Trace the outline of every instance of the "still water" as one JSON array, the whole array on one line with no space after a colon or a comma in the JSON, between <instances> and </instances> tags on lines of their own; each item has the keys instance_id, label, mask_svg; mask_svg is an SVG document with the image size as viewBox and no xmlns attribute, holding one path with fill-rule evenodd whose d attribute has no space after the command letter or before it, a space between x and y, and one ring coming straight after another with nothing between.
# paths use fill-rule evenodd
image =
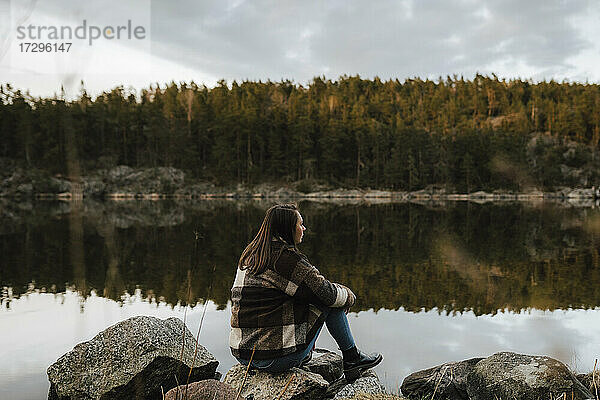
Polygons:
<instances>
[{"instance_id":1,"label":"still water","mask_svg":"<svg viewBox=\"0 0 600 400\"><path fill-rule=\"evenodd\" d=\"M600 355L600 211L593 208L577 208L553 204L493 204L451 203L432 205L409 204L339 204L300 202L307 229L301 249L329 279L347 284L359 297L349 321L360 348L384 353L384 362L375 370L393 393L408 373L445 362L507 351L548 355L560 359L576 371L589 372ZM273 203L263 201L143 202L96 202L77 203L0 204L0 286L2 290L0 313L0 399L43 399L49 389L45 369L77 343L89 339L104 328L136 314L185 318L190 331L197 332L205 302L209 302L200 338L202 344L220 360L219 370L224 373L234 362L227 345L229 325L229 294L239 253L257 231L265 211ZM316 345L336 350L335 342L324 331Z\"/></svg>"}]
</instances>

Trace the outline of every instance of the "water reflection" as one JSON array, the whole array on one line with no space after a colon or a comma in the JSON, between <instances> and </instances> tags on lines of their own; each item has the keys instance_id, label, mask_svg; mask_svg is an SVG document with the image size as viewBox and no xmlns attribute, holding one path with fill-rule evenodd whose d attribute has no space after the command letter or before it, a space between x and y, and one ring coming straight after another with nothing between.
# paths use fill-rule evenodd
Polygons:
<instances>
[{"instance_id":1,"label":"water reflection","mask_svg":"<svg viewBox=\"0 0 600 400\"><path fill-rule=\"evenodd\" d=\"M452 360L486 355L505 350L554 356L580 372L591 370L600 350L596 336L600 318L600 212L596 209L576 209L552 205L447 203L444 207L414 204L343 205L305 202L300 204L307 229L301 249L329 278L348 284L359 296L350 318L352 329L363 350L384 352L385 360L376 370L392 392L410 372ZM219 371L225 372L234 362L226 343L229 321L228 298L238 255L255 233L270 202L94 202L86 201L77 203L0 203L0 284L1 290L0 325L10 329L0 329L0 398L43 398L49 388L44 370L62 354L112 324L134 315L186 318L189 329L196 333L204 307L184 308L179 304L209 304L200 340L220 361ZM320 335L318 346L337 348L328 335Z\"/></svg>"},{"instance_id":2,"label":"water reflection","mask_svg":"<svg viewBox=\"0 0 600 400\"><path fill-rule=\"evenodd\" d=\"M600 354L600 343L596 340L597 328L600 324L600 309L543 311L530 309L520 313L502 312L495 315L476 316L473 312L465 312L449 318L436 309L415 313L402 309L396 310L363 311L349 314L351 329L361 347L367 351L381 351L385 357L384 362L375 369L388 389L394 392L408 373L450 361L490 355L499 351L511 351L552 356L566 363L577 372L589 372L593 367L595 358ZM184 318L189 329L196 335L205 306L189 308L145 300L140 291L122 297L119 302L97 296L94 292L84 300L83 313L80 307L81 300L78 293L69 290L56 294L33 292L14 300L12 310L0 312L0 322L11 329L0 329L0 398L16 399L43 398L49 389L45 369L79 342L88 340L110 325L135 315L149 315L161 318L175 317ZM230 353L227 340L230 312L228 305L223 309L209 300L199 341L220 361L218 370L225 373L235 362ZM328 334L319 336L317 346L336 350L336 345Z\"/></svg>"},{"instance_id":3,"label":"water reflection","mask_svg":"<svg viewBox=\"0 0 600 400\"><path fill-rule=\"evenodd\" d=\"M348 284L358 295L357 311L371 309L437 310L451 314L472 310L475 315L494 314L500 310L587 308L600 305L600 215L598 210L566 208L553 205L452 203L442 208L415 204L339 205L304 202L300 204L308 229L301 248L328 277ZM96 203L86 201L78 205L59 203L39 203L21 210L15 205L3 207L0 240L3 258L0 273L3 307L9 307L10 299L25 293L30 285L58 293L73 285L85 297L93 290L110 299L119 300L123 293L140 289L144 297L172 304L192 302L208 298L223 310L226 306L238 254L255 233L270 202L126 202Z\"/></svg>"}]
</instances>

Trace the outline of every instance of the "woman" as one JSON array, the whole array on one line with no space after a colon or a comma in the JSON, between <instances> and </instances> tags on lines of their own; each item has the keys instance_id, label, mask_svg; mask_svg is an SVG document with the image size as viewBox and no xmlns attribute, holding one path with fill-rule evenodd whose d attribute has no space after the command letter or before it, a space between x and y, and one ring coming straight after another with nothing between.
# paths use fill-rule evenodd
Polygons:
<instances>
[{"instance_id":1,"label":"woman","mask_svg":"<svg viewBox=\"0 0 600 400\"><path fill-rule=\"evenodd\" d=\"M282 372L310 360L316 340L324 323L342 352L345 379L354 380L365 370L374 367L382 361L382 355L375 353L367 355L357 349L345 315L355 302L355 294L343 285L327 281L296 247L302 240L305 229L302 216L294 204L275 205L268 209L259 231L243 252L239 260L236 277L232 289L232 309L230 343L232 353L241 364L248 365L251 359L252 367L271 372Z\"/></svg>"}]
</instances>

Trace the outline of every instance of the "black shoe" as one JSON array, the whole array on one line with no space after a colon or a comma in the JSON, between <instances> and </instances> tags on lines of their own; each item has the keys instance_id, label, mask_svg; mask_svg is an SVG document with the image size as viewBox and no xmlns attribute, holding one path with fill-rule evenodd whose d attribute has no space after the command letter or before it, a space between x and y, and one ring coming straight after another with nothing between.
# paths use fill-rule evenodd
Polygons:
<instances>
[{"instance_id":1,"label":"black shoe","mask_svg":"<svg viewBox=\"0 0 600 400\"><path fill-rule=\"evenodd\" d=\"M364 371L374 367L380 363L383 359L382 354L376 353L366 354L358 350L358 357L354 360L348 361L344 359L343 363L344 375L347 381L353 381L357 379Z\"/></svg>"},{"instance_id":2,"label":"black shoe","mask_svg":"<svg viewBox=\"0 0 600 400\"><path fill-rule=\"evenodd\" d=\"M313 352L312 349L305 358L301 361L300 366L302 366L311 361Z\"/></svg>"}]
</instances>

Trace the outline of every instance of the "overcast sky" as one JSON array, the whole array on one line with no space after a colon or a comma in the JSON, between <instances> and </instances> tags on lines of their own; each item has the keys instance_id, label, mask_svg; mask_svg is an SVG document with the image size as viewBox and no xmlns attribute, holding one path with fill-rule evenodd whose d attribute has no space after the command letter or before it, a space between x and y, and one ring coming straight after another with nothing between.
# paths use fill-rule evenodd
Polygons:
<instances>
[{"instance_id":1,"label":"overcast sky","mask_svg":"<svg viewBox=\"0 0 600 400\"><path fill-rule=\"evenodd\" d=\"M143 0L82 2L78 0L0 0L0 80L42 96L57 92L63 83L69 95L77 94L82 78L89 93L95 94L122 84L139 90L153 82L192 81L212 86L219 80L290 80L305 85L316 75L336 80L342 74L403 80L410 77L433 78L456 74L471 79L476 72L510 78L547 79L600 82L600 62L600 2L543 0L535 1L507 0L487 1L461 0L389 0L360 1L350 0L304 1L184 0L173 1ZM90 47L85 41L75 40L70 54L19 54L19 44L26 41L17 38L16 25L80 25L83 19L100 26L117 25L129 20L146 28L147 36L144 40L98 40Z\"/></svg>"}]
</instances>

